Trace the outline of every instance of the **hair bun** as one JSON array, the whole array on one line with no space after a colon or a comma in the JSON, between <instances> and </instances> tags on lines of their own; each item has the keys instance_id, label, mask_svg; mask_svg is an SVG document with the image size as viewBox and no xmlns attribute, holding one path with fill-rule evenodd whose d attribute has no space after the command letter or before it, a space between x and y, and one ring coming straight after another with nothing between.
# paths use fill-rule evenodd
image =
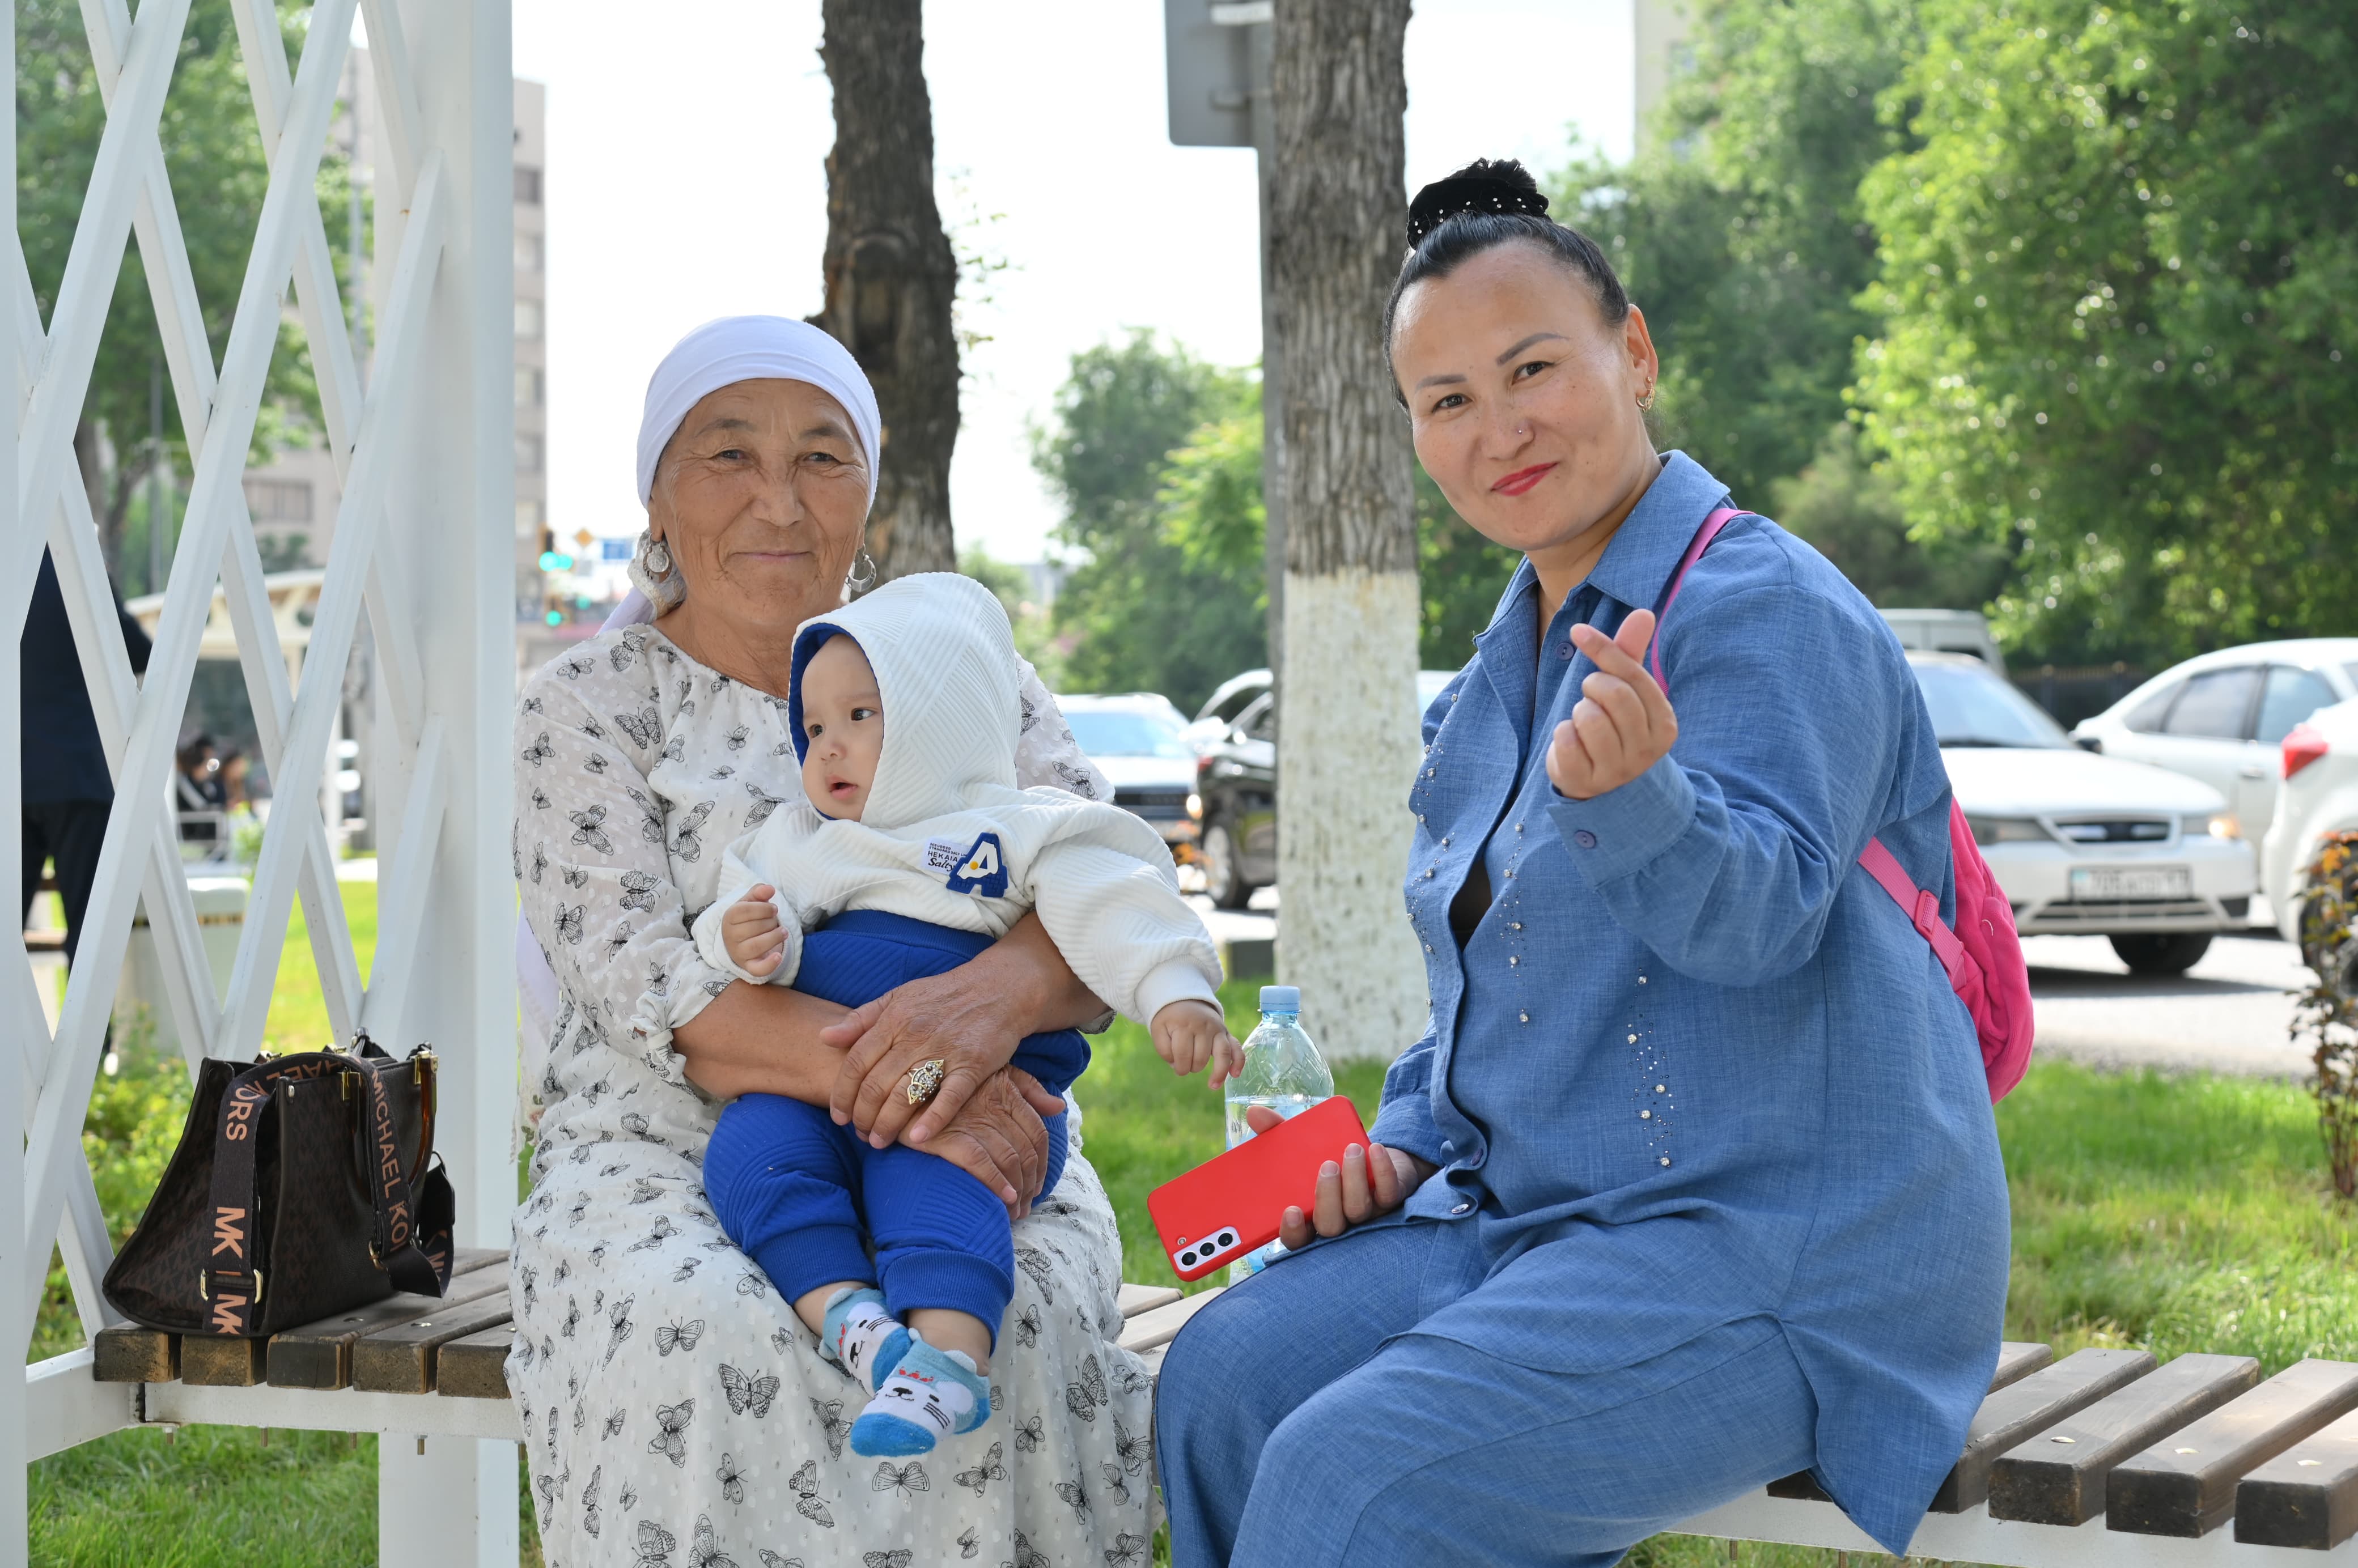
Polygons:
<instances>
[{"instance_id":1,"label":"hair bun","mask_svg":"<svg viewBox=\"0 0 2358 1568\"><path fill-rule=\"evenodd\" d=\"M1407 233L1412 248L1448 219L1468 212L1546 216L1550 204L1530 172L1516 159L1478 159L1444 178L1422 187L1410 204Z\"/></svg>"}]
</instances>

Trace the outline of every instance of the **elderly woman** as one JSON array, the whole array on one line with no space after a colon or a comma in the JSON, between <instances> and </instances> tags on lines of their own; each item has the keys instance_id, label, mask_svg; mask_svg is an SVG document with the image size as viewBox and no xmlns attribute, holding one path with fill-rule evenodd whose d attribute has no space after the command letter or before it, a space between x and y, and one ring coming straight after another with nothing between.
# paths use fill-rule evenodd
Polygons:
<instances>
[{"instance_id":1,"label":"elderly woman","mask_svg":"<svg viewBox=\"0 0 2358 1568\"><path fill-rule=\"evenodd\" d=\"M817 329L780 318L711 322L682 340L652 377L639 444L638 485L650 519L633 577L658 613L650 624L612 625L528 681L518 711L514 847L525 915L527 1015L547 1008L529 1079L545 1108L514 1247L517 1335L508 1379L521 1404L546 1554L551 1564L730 1559L741 1565L1139 1561L1148 1527L1147 1383L1135 1359L1116 1346L1120 1253L1111 1207L1076 1137L1055 1197L1033 1213L1055 1099L1007 1064L1024 1035L1083 1024L1103 1014L1030 916L976 960L850 1012L793 990L739 983L700 963L688 925L715 895L724 847L800 789L785 703L795 628L841 603L875 487L882 435L872 393L849 354ZM703 1152L722 1101L754 1089L832 1108L880 1147L895 1139L948 1158L997 1190L1014 1214L1019 1277L993 1370L1002 1423L906 1465L859 1460L844 1440L866 1393L818 1351L762 1271L722 1235L699 1179ZM1093 794L1104 789L1028 666L1020 781ZM911 1068L939 1060L941 1088L921 1109L908 1091Z\"/></svg>"}]
</instances>

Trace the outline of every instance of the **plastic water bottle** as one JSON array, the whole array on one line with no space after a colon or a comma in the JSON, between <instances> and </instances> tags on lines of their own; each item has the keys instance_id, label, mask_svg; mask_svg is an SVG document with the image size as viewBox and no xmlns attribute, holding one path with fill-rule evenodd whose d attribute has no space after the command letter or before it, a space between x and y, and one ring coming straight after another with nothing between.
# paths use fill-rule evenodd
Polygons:
<instances>
[{"instance_id":1,"label":"plastic water bottle","mask_svg":"<svg viewBox=\"0 0 2358 1568\"><path fill-rule=\"evenodd\" d=\"M1233 1148L1255 1135L1245 1119L1249 1107L1267 1107L1287 1119L1333 1096L1333 1074L1300 1022L1300 991L1295 987L1264 986L1260 994L1260 1021L1244 1043L1244 1067L1225 1085L1228 1147ZM1260 1271L1271 1258L1284 1250L1282 1243L1273 1242L1230 1265L1231 1283Z\"/></svg>"}]
</instances>

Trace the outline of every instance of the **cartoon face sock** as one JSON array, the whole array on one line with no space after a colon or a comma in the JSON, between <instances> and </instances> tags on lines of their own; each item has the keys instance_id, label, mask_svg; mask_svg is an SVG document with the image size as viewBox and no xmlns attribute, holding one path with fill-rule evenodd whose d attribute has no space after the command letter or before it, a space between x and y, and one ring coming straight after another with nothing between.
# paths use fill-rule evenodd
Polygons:
<instances>
[{"instance_id":1,"label":"cartoon face sock","mask_svg":"<svg viewBox=\"0 0 2358 1568\"><path fill-rule=\"evenodd\" d=\"M910 1332L887 1311L882 1292L872 1286L843 1289L830 1298L824 1312L820 1347L872 1392L881 1386L881 1379L903 1358Z\"/></svg>"},{"instance_id":2,"label":"cartoon face sock","mask_svg":"<svg viewBox=\"0 0 2358 1568\"><path fill-rule=\"evenodd\" d=\"M939 1350L912 1331L906 1349L878 1385L876 1395L852 1426L849 1445L863 1456L900 1457L929 1453L941 1436L968 1433L982 1425L990 1415L989 1383L964 1352Z\"/></svg>"}]
</instances>

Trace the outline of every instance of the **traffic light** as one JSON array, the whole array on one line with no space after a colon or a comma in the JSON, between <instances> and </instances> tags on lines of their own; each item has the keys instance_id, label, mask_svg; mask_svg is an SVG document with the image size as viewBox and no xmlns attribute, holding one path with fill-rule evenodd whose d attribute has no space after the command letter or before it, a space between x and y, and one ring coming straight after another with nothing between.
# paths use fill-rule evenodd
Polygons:
<instances>
[{"instance_id":1,"label":"traffic light","mask_svg":"<svg viewBox=\"0 0 2358 1568\"><path fill-rule=\"evenodd\" d=\"M542 550L538 557L538 568L545 572L570 570L574 564L573 557L558 550L553 530L546 527L542 530Z\"/></svg>"}]
</instances>

